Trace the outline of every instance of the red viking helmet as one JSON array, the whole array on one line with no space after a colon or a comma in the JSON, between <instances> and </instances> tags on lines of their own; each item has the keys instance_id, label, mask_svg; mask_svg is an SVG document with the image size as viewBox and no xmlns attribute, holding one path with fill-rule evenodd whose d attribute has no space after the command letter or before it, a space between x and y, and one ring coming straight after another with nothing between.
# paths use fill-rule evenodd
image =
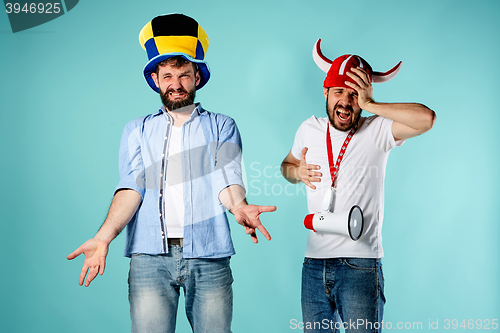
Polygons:
<instances>
[{"instance_id":1,"label":"red viking helmet","mask_svg":"<svg viewBox=\"0 0 500 333\"><path fill-rule=\"evenodd\" d=\"M313 49L313 59L320 69L327 73L324 83L324 88L335 87L343 87L350 88L343 82L348 81L356 84L346 73L351 67L360 67L366 70L372 83L381 83L389 81L397 75L401 67L402 63L401 60L398 64L388 71L384 73L373 71L370 65L362 58L360 56L347 54L339 57L332 61L324 56L321 51L320 46L321 39L318 39Z\"/></svg>"}]
</instances>

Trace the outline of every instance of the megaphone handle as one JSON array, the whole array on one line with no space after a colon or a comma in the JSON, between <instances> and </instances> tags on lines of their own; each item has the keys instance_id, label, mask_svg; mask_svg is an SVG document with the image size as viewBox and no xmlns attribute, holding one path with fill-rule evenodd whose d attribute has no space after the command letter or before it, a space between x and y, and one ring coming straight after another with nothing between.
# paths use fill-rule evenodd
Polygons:
<instances>
[{"instance_id":1,"label":"megaphone handle","mask_svg":"<svg viewBox=\"0 0 500 333\"><path fill-rule=\"evenodd\" d=\"M336 189L332 186L329 191L326 192L322 203L321 210L324 212L328 212L332 213L334 209L334 205L336 196Z\"/></svg>"},{"instance_id":2,"label":"megaphone handle","mask_svg":"<svg viewBox=\"0 0 500 333\"><path fill-rule=\"evenodd\" d=\"M335 202L336 198L336 189L335 187L331 187L330 194L330 203L328 207L328 212L333 213L334 209Z\"/></svg>"}]
</instances>

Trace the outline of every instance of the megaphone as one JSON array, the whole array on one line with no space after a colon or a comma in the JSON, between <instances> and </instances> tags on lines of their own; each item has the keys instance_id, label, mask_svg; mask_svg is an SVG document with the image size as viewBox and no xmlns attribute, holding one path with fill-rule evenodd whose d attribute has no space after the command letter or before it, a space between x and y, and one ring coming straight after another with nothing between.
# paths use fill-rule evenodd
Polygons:
<instances>
[{"instance_id":1,"label":"megaphone","mask_svg":"<svg viewBox=\"0 0 500 333\"><path fill-rule=\"evenodd\" d=\"M364 222L362 210L359 206L355 205L348 211L338 213L322 212L307 215L304 220L304 226L308 229L318 232L317 231L328 233L335 233L347 235L354 241L358 240L362 234L363 230Z\"/></svg>"}]
</instances>

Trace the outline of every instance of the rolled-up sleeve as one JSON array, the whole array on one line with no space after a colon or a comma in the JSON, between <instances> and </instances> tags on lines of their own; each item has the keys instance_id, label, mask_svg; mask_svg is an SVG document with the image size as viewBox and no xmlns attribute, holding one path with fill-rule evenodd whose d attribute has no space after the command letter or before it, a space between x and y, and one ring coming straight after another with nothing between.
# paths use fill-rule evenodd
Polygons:
<instances>
[{"instance_id":1,"label":"rolled-up sleeve","mask_svg":"<svg viewBox=\"0 0 500 333\"><path fill-rule=\"evenodd\" d=\"M130 189L137 191L144 199L145 189L145 170L141 152L140 136L141 122L135 121L130 121L124 129L121 140L119 154L119 167L120 181L115 191L115 195L119 190Z\"/></svg>"},{"instance_id":2,"label":"rolled-up sleeve","mask_svg":"<svg viewBox=\"0 0 500 333\"><path fill-rule=\"evenodd\" d=\"M216 177L213 177L214 193L220 193L222 190L231 185L239 185L244 188L241 165L242 153L242 146L240 134L235 121L231 118L227 117L224 120L219 128L220 128L215 158L215 173Z\"/></svg>"}]
</instances>

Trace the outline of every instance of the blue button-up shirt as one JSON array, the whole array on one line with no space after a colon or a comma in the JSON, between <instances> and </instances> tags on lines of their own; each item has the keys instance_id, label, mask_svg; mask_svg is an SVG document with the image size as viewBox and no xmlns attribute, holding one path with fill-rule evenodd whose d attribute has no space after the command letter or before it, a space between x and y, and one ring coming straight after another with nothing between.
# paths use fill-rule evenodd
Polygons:
<instances>
[{"instance_id":1,"label":"blue button-up shirt","mask_svg":"<svg viewBox=\"0 0 500 333\"><path fill-rule=\"evenodd\" d=\"M182 158L184 217L184 246L183 253L185 258L215 258L231 256L235 253L230 234L230 230L225 207L219 202L219 193L228 186L236 184L243 186L241 167L241 139L236 125L233 119L227 116L206 111L198 103L190 118L182 127ZM127 225L125 255L129 257L134 253L159 254L168 252L165 216L170 213L164 209L163 191L165 186L168 149L173 120L163 106L157 113L132 120L125 127L121 141L119 158L120 180L116 190L129 189L137 191L142 197L142 202L135 215Z\"/></svg>"}]
</instances>

